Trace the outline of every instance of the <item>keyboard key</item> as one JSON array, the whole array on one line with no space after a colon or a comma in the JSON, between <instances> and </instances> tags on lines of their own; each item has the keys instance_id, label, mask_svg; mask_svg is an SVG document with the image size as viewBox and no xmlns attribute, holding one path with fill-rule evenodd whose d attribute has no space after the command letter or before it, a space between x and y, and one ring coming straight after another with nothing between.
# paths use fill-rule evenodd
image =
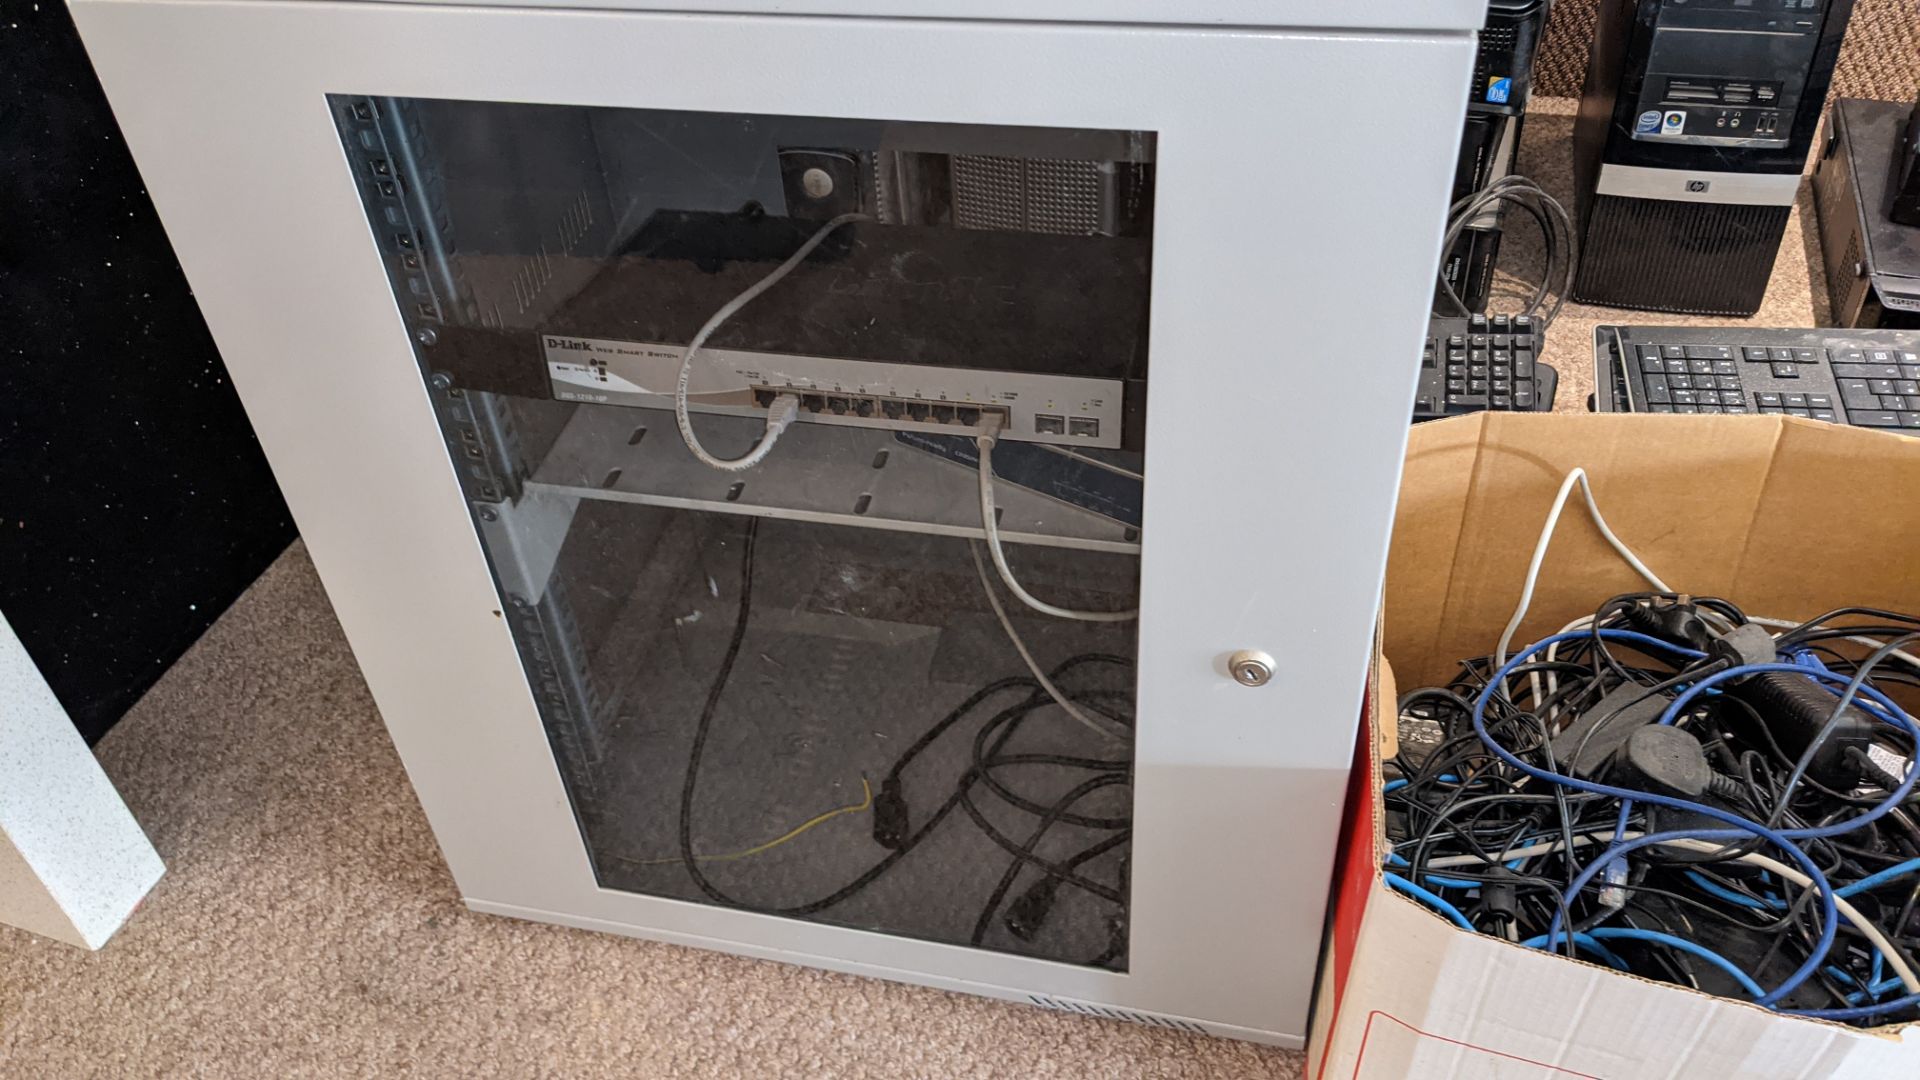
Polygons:
<instances>
[{"instance_id":1,"label":"keyboard key","mask_svg":"<svg viewBox=\"0 0 1920 1080\"><path fill-rule=\"evenodd\" d=\"M1742 388L1739 378L1732 376L1717 376L1714 381L1715 385L1723 391L1730 391L1739 392Z\"/></svg>"},{"instance_id":2,"label":"keyboard key","mask_svg":"<svg viewBox=\"0 0 1920 1080\"><path fill-rule=\"evenodd\" d=\"M1739 373L1738 365L1732 361L1713 361L1713 374L1721 376L1732 376L1736 377Z\"/></svg>"},{"instance_id":3,"label":"keyboard key","mask_svg":"<svg viewBox=\"0 0 1920 1080\"><path fill-rule=\"evenodd\" d=\"M1676 413L1689 414L1694 414L1698 412L1698 407L1694 405L1676 404L1673 408Z\"/></svg>"},{"instance_id":4,"label":"keyboard key","mask_svg":"<svg viewBox=\"0 0 1920 1080\"><path fill-rule=\"evenodd\" d=\"M1470 349L1468 360L1472 364L1480 365L1488 363L1489 353L1487 349L1481 348Z\"/></svg>"},{"instance_id":5,"label":"keyboard key","mask_svg":"<svg viewBox=\"0 0 1920 1080\"><path fill-rule=\"evenodd\" d=\"M1726 359L1731 360L1733 356L1730 346L1720 345L1690 345L1685 347L1684 354L1688 359L1704 359L1710 361L1716 359Z\"/></svg>"},{"instance_id":6,"label":"keyboard key","mask_svg":"<svg viewBox=\"0 0 1920 1080\"><path fill-rule=\"evenodd\" d=\"M1899 412L1900 426L1904 428L1911 428L1920 429L1920 412L1908 411Z\"/></svg>"},{"instance_id":7,"label":"keyboard key","mask_svg":"<svg viewBox=\"0 0 1920 1080\"><path fill-rule=\"evenodd\" d=\"M1669 404L1652 404L1649 410L1654 413L1663 413L1670 414L1674 411L1674 407Z\"/></svg>"},{"instance_id":8,"label":"keyboard key","mask_svg":"<svg viewBox=\"0 0 1920 1080\"><path fill-rule=\"evenodd\" d=\"M1743 357L1750 362L1767 362L1772 358L1769 348L1762 346L1748 346L1743 349Z\"/></svg>"},{"instance_id":9,"label":"keyboard key","mask_svg":"<svg viewBox=\"0 0 1920 1080\"><path fill-rule=\"evenodd\" d=\"M1775 359L1790 359L1797 363L1817 363L1824 359L1825 349L1810 348L1775 349ZM1785 357L1778 356L1780 352L1785 352L1789 355Z\"/></svg>"},{"instance_id":10,"label":"keyboard key","mask_svg":"<svg viewBox=\"0 0 1920 1080\"><path fill-rule=\"evenodd\" d=\"M1516 355L1513 365L1513 374L1516 379L1532 379L1535 375L1533 354L1529 352L1521 352Z\"/></svg>"},{"instance_id":11,"label":"keyboard key","mask_svg":"<svg viewBox=\"0 0 1920 1080\"><path fill-rule=\"evenodd\" d=\"M1720 414L1722 411L1721 405L1717 404L1702 403L1698 407L1698 412L1702 414Z\"/></svg>"},{"instance_id":12,"label":"keyboard key","mask_svg":"<svg viewBox=\"0 0 1920 1080\"><path fill-rule=\"evenodd\" d=\"M1674 403L1692 405L1698 403L1698 396L1697 391L1681 389L1672 390L1672 398Z\"/></svg>"},{"instance_id":13,"label":"keyboard key","mask_svg":"<svg viewBox=\"0 0 1920 1080\"><path fill-rule=\"evenodd\" d=\"M1896 379L1902 377L1898 365L1882 364L1856 364L1836 362L1832 368L1835 378Z\"/></svg>"},{"instance_id":14,"label":"keyboard key","mask_svg":"<svg viewBox=\"0 0 1920 1080\"><path fill-rule=\"evenodd\" d=\"M1881 407L1887 409L1902 410L1914 407L1920 407L1920 399L1910 399L1902 395L1884 394L1879 397Z\"/></svg>"},{"instance_id":15,"label":"keyboard key","mask_svg":"<svg viewBox=\"0 0 1920 1080\"><path fill-rule=\"evenodd\" d=\"M1850 363L1865 363L1865 355L1858 349L1843 349L1833 351L1833 360L1835 364Z\"/></svg>"},{"instance_id":16,"label":"keyboard key","mask_svg":"<svg viewBox=\"0 0 1920 1080\"><path fill-rule=\"evenodd\" d=\"M1462 378L1450 378L1446 384L1446 390L1449 395L1461 394L1465 393L1465 380Z\"/></svg>"},{"instance_id":17,"label":"keyboard key","mask_svg":"<svg viewBox=\"0 0 1920 1080\"><path fill-rule=\"evenodd\" d=\"M1897 363L1893 350L1875 349L1865 351L1869 363Z\"/></svg>"},{"instance_id":18,"label":"keyboard key","mask_svg":"<svg viewBox=\"0 0 1920 1080\"><path fill-rule=\"evenodd\" d=\"M1505 378L1499 378L1497 377L1491 380L1491 392L1497 395L1511 394L1512 380Z\"/></svg>"},{"instance_id":19,"label":"keyboard key","mask_svg":"<svg viewBox=\"0 0 1920 1080\"><path fill-rule=\"evenodd\" d=\"M1669 358L1685 358L1686 353L1683 347L1676 345L1661 346L1662 355Z\"/></svg>"},{"instance_id":20,"label":"keyboard key","mask_svg":"<svg viewBox=\"0 0 1920 1080\"><path fill-rule=\"evenodd\" d=\"M1746 414L1750 411L1743 405L1723 405L1722 408L1724 414Z\"/></svg>"},{"instance_id":21,"label":"keyboard key","mask_svg":"<svg viewBox=\"0 0 1920 1080\"><path fill-rule=\"evenodd\" d=\"M1783 404L1789 408L1805 408L1809 405L1807 395L1798 393L1783 394Z\"/></svg>"},{"instance_id":22,"label":"keyboard key","mask_svg":"<svg viewBox=\"0 0 1920 1080\"><path fill-rule=\"evenodd\" d=\"M1688 363L1689 372L1693 374L1710 375L1714 373L1713 361L1706 359L1689 358Z\"/></svg>"},{"instance_id":23,"label":"keyboard key","mask_svg":"<svg viewBox=\"0 0 1920 1080\"><path fill-rule=\"evenodd\" d=\"M1490 369L1488 365L1484 364L1472 364L1468 370L1468 377L1474 379L1487 379L1490 375Z\"/></svg>"},{"instance_id":24,"label":"keyboard key","mask_svg":"<svg viewBox=\"0 0 1920 1080\"><path fill-rule=\"evenodd\" d=\"M1849 417L1854 425L1869 427L1900 427L1899 415L1896 411L1860 410L1849 409Z\"/></svg>"},{"instance_id":25,"label":"keyboard key","mask_svg":"<svg viewBox=\"0 0 1920 1080\"><path fill-rule=\"evenodd\" d=\"M1920 394L1920 380L1906 379L1895 380L1895 392L1905 395Z\"/></svg>"},{"instance_id":26,"label":"keyboard key","mask_svg":"<svg viewBox=\"0 0 1920 1080\"><path fill-rule=\"evenodd\" d=\"M1493 408L1501 410L1510 410L1512 406L1512 399L1510 394L1496 392L1491 399Z\"/></svg>"},{"instance_id":27,"label":"keyboard key","mask_svg":"<svg viewBox=\"0 0 1920 1080\"><path fill-rule=\"evenodd\" d=\"M1516 409L1523 410L1533 410L1535 403L1534 385L1530 380L1518 383L1513 393L1513 402Z\"/></svg>"},{"instance_id":28,"label":"keyboard key","mask_svg":"<svg viewBox=\"0 0 1920 1080\"><path fill-rule=\"evenodd\" d=\"M1841 379L1838 383L1843 403L1850 410L1858 408L1875 409L1880 408L1878 395L1872 392L1868 382L1862 379Z\"/></svg>"},{"instance_id":29,"label":"keyboard key","mask_svg":"<svg viewBox=\"0 0 1920 1080\"><path fill-rule=\"evenodd\" d=\"M1696 387L1692 376L1683 374L1669 375L1667 379L1670 386L1676 389L1691 389ZM1711 378L1702 378L1702 383L1711 383Z\"/></svg>"},{"instance_id":30,"label":"keyboard key","mask_svg":"<svg viewBox=\"0 0 1920 1080\"><path fill-rule=\"evenodd\" d=\"M1688 372L1686 359L1669 357L1666 361L1666 369L1669 374L1684 374Z\"/></svg>"},{"instance_id":31,"label":"keyboard key","mask_svg":"<svg viewBox=\"0 0 1920 1080\"><path fill-rule=\"evenodd\" d=\"M1481 395L1486 393L1488 389L1488 382L1483 378L1470 378L1468 382L1468 393L1471 395Z\"/></svg>"},{"instance_id":32,"label":"keyboard key","mask_svg":"<svg viewBox=\"0 0 1920 1080\"><path fill-rule=\"evenodd\" d=\"M1868 384L1871 391L1876 394L1888 395L1897 393L1893 380L1880 378L1870 379Z\"/></svg>"},{"instance_id":33,"label":"keyboard key","mask_svg":"<svg viewBox=\"0 0 1920 1080\"><path fill-rule=\"evenodd\" d=\"M1811 418L1831 423L1839 423L1836 413L1833 410L1827 409L1811 409L1810 414Z\"/></svg>"},{"instance_id":34,"label":"keyboard key","mask_svg":"<svg viewBox=\"0 0 1920 1080\"><path fill-rule=\"evenodd\" d=\"M1796 364L1792 363L1775 362L1771 364L1772 375L1777 379L1793 379L1798 377L1798 370Z\"/></svg>"},{"instance_id":35,"label":"keyboard key","mask_svg":"<svg viewBox=\"0 0 1920 1080\"><path fill-rule=\"evenodd\" d=\"M1783 406L1782 397L1779 393L1767 392L1758 392L1754 394L1756 406L1763 408L1773 407L1775 408Z\"/></svg>"},{"instance_id":36,"label":"keyboard key","mask_svg":"<svg viewBox=\"0 0 1920 1080\"><path fill-rule=\"evenodd\" d=\"M1784 412L1788 415L1810 418L1810 411L1804 408L1787 408Z\"/></svg>"},{"instance_id":37,"label":"keyboard key","mask_svg":"<svg viewBox=\"0 0 1920 1080\"><path fill-rule=\"evenodd\" d=\"M1719 392L1718 397L1721 404L1726 405L1744 405L1744 396L1740 390L1723 390Z\"/></svg>"},{"instance_id":38,"label":"keyboard key","mask_svg":"<svg viewBox=\"0 0 1920 1080\"><path fill-rule=\"evenodd\" d=\"M1536 336L1530 333L1517 333L1514 337L1514 344L1516 348L1531 350L1535 349L1537 344Z\"/></svg>"},{"instance_id":39,"label":"keyboard key","mask_svg":"<svg viewBox=\"0 0 1920 1080\"><path fill-rule=\"evenodd\" d=\"M1920 380L1920 364L1908 363L1903 362L1898 367L1899 373L1901 378Z\"/></svg>"},{"instance_id":40,"label":"keyboard key","mask_svg":"<svg viewBox=\"0 0 1920 1080\"><path fill-rule=\"evenodd\" d=\"M1779 414L1783 412L1782 408L1778 406L1762 406L1757 410L1762 414Z\"/></svg>"},{"instance_id":41,"label":"keyboard key","mask_svg":"<svg viewBox=\"0 0 1920 1080\"><path fill-rule=\"evenodd\" d=\"M1650 375L1645 377L1648 402L1656 404L1665 404L1671 402L1670 389L1668 384L1667 377Z\"/></svg>"},{"instance_id":42,"label":"keyboard key","mask_svg":"<svg viewBox=\"0 0 1920 1080\"><path fill-rule=\"evenodd\" d=\"M1460 349L1466 347L1466 337L1462 334L1454 334L1449 336L1448 341L1449 348L1454 349Z\"/></svg>"},{"instance_id":43,"label":"keyboard key","mask_svg":"<svg viewBox=\"0 0 1920 1080\"><path fill-rule=\"evenodd\" d=\"M1808 404L1810 408L1819 409L1829 409L1833 408L1832 398L1828 395L1820 394L1810 394L1808 397Z\"/></svg>"},{"instance_id":44,"label":"keyboard key","mask_svg":"<svg viewBox=\"0 0 1920 1080\"><path fill-rule=\"evenodd\" d=\"M1896 353L1896 358L1899 363L1906 364L1920 365L1920 353L1902 350Z\"/></svg>"}]
</instances>

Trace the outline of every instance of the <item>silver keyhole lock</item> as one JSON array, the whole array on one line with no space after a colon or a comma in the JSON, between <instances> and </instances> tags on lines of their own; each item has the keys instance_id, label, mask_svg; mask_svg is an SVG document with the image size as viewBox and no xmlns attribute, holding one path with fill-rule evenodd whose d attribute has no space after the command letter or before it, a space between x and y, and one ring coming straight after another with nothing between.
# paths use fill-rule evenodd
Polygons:
<instances>
[{"instance_id":1,"label":"silver keyhole lock","mask_svg":"<svg viewBox=\"0 0 1920 1080\"><path fill-rule=\"evenodd\" d=\"M1270 654L1259 650L1238 650L1228 658L1228 669L1235 681L1243 685L1257 687L1266 684L1274 673L1275 663Z\"/></svg>"}]
</instances>

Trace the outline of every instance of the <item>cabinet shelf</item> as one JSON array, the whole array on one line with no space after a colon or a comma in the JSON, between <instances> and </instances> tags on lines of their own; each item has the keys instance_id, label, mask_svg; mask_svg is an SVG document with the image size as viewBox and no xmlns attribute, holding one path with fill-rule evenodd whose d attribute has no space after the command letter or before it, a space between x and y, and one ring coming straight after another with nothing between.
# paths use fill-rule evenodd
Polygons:
<instances>
[{"instance_id":1,"label":"cabinet shelf","mask_svg":"<svg viewBox=\"0 0 1920 1080\"><path fill-rule=\"evenodd\" d=\"M897 441L890 431L799 422L784 432L772 454L758 466L741 473L722 472L699 463L682 444L669 411L586 406L577 411L531 477L528 489L545 494L959 537L981 538L975 470ZM1139 553L1138 531L1111 518L1000 480L996 485L1000 535L1004 542L1131 554ZM694 419L703 442L716 454L730 456L745 451L764 429L760 419L702 414Z\"/></svg>"}]
</instances>

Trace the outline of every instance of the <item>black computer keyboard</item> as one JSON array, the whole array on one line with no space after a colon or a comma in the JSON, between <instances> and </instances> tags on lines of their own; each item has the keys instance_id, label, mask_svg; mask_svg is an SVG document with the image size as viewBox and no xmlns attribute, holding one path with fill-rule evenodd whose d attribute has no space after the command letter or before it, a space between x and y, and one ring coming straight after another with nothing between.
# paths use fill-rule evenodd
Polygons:
<instances>
[{"instance_id":1,"label":"black computer keyboard","mask_svg":"<svg viewBox=\"0 0 1920 1080\"><path fill-rule=\"evenodd\" d=\"M1479 411L1550 411L1558 383L1557 371L1537 360L1541 337L1533 320L1526 316L1476 315L1469 317L1432 317L1424 350L1413 418L1415 422Z\"/></svg>"},{"instance_id":2,"label":"black computer keyboard","mask_svg":"<svg viewBox=\"0 0 1920 1080\"><path fill-rule=\"evenodd\" d=\"M1744 414L1783 414L1882 429L1920 429L1920 331L1837 329L1767 329L1601 325L1595 331L1596 409L1624 412Z\"/></svg>"}]
</instances>

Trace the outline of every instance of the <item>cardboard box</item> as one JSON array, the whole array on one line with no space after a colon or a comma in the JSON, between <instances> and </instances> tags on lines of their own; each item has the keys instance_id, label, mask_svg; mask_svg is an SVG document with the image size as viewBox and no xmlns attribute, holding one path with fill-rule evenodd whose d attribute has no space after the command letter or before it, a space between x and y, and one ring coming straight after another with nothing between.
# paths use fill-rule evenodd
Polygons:
<instances>
[{"instance_id":1,"label":"cardboard box","mask_svg":"<svg viewBox=\"0 0 1920 1080\"><path fill-rule=\"evenodd\" d=\"M1419 425L1410 438L1385 591L1383 653L1369 711L1392 716L1395 688L1443 683L1462 658L1490 652L1511 612L1553 495L1571 468L1585 468L1608 524L1651 569L1679 591L1730 598L1751 614L1802 619L1848 603L1920 612L1920 440L1784 417L1485 415ZM1865 1030L1793 1017L1463 931L1380 883L1384 837L1379 756L1365 734L1350 787L1347 832L1311 1034L1309 1078L1584 1077L1920 1078L1920 1025ZM1614 595L1645 586L1600 537L1576 492L1563 514L1517 643L1542 638Z\"/></svg>"}]
</instances>

